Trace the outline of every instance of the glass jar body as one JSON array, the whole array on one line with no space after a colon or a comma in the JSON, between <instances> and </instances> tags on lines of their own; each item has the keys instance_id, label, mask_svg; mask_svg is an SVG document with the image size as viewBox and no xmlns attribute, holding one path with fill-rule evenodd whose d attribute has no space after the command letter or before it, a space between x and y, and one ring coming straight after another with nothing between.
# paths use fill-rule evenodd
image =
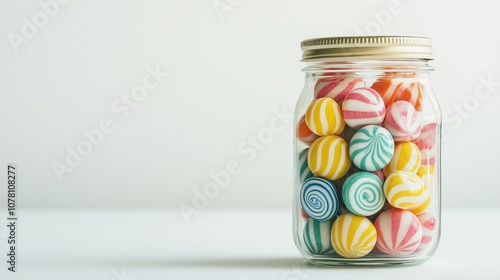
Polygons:
<instances>
[{"instance_id":1,"label":"glass jar body","mask_svg":"<svg viewBox=\"0 0 500 280\"><path fill-rule=\"evenodd\" d=\"M295 244L305 258L314 263L330 265L391 265L420 263L429 259L436 249L440 236L440 151L441 115L438 103L430 84L429 73L432 69L425 60L357 60L341 61L332 59L318 62L310 62L304 70L306 75L305 85L296 105L294 116L294 172L293 231Z\"/></svg>"}]
</instances>

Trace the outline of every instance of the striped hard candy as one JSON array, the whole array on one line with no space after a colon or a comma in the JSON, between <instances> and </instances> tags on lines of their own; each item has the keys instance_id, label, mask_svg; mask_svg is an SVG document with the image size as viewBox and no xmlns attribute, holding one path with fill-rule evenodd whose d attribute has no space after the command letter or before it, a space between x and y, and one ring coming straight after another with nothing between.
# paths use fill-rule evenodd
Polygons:
<instances>
[{"instance_id":1,"label":"striped hard candy","mask_svg":"<svg viewBox=\"0 0 500 280\"><path fill-rule=\"evenodd\" d=\"M401 209L409 209L418 206L425 198L425 186L423 182L418 175L412 173L399 171L393 173L387 177L384 183L384 193L387 200L393 207Z\"/></svg>"},{"instance_id":2,"label":"striped hard candy","mask_svg":"<svg viewBox=\"0 0 500 280\"><path fill-rule=\"evenodd\" d=\"M418 138L421 132L421 122L419 113L409 102L403 101L397 101L387 108L386 115L383 125L392 135L395 141L400 142L406 141L410 141L414 140Z\"/></svg>"},{"instance_id":3,"label":"striped hard candy","mask_svg":"<svg viewBox=\"0 0 500 280\"><path fill-rule=\"evenodd\" d=\"M371 88L364 87L362 88L357 88L351 91L346 97L342 105L342 111L345 121L348 126L356 129L368 125L381 125L385 117L386 109L385 105L379 94Z\"/></svg>"},{"instance_id":4,"label":"striped hard candy","mask_svg":"<svg viewBox=\"0 0 500 280\"><path fill-rule=\"evenodd\" d=\"M421 150L426 149L432 149L434 146L436 142L437 130L437 124L435 123L431 123L422 126L421 132L417 139L413 141Z\"/></svg>"},{"instance_id":5,"label":"striped hard candy","mask_svg":"<svg viewBox=\"0 0 500 280\"><path fill-rule=\"evenodd\" d=\"M298 174L299 176L299 180L301 184L307 179L313 177L313 174L309 168L307 159L308 157L308 150L310 149L306 149L302 151L301 151L298 156L298 166L299 170Z\"/></svg>"},{"instance_id":6,"label":"striped hard candy","mask_svg":"<svg viewBox=\"0 0 500 280\"><path fill-rule=\"evenodd\" d=\"M303 236L304 242L309 253L314 254L333 254L334 252L331 242L331 234L332 220L322 221L318 221L313 219L309 219L306 223L303 232Z\"/></svg>"},{"instance_id":7,"label":"striped hard candy","mask_svg":"<svg viewBox=\"0 0 500 280\"><path fill-rule=\"evenodd\" d=\"M409 76L399 77L390 77L390 74L389 77L379 78L371 87L378 92L381 96L384 101L386 107L388 107L397 101L403 100L408 102L414 106L416 110L421 111L423 98L422 88L421 84L417 78Z\"/></svg>"},{"instance_id":8,"label":"striped hard candy","mask_svg":"<svg viewBox=\"0 0 500 280\"><path fill-rule=\"evenodd\" d=\"M358 78L348 77L344 75L334 75L332 76L318 79L314 89L314 98L316 99L326 97L334 99L337 103L341 104L349 92L354 89L358 87L363 87L364 83L362 79Z\"/></svg>"},{"instance_id":9,"label":"striped hard candy","mask_svg":"<svg viewBox=\"0 0 500 280\"><path fill-rule=\"evenodd\" d=\"M353 214L361 216L369 216L377 213L384 206L385 198L383 190L383 182L375 174L368 172L359 172L349 176L344 183L342 190L343 201L347 207Z\"/></svg>"},{"instance_id":10,"label":"striped hard candy","mask_svg":"<svg viewBox=\"0 0 500 280\"><path fill-rule=\"evenodd\" d=\"M342 132L345 126L345 122L342 114L340 106L334 100L330 98L321 98L315 100L311 103L307 109L305 116L305 121L310 130L315 134L320 136L331 135L337 135Z\"/></svg>"},{"instance_id":11,"label":"striped hard candy","mask_svg":"<svg viewBox=\"0 0 500 280\"><path fill-rule=\"evenodd\" d=\"M300 202L302 207L307 215L315 220L324 221L328 220L334 217L339 210L340 204L340 200L338 191L332 183L322 178L313 177L306 180L303 184L300 191Z\"/></svg>"},{"instance_id":12,"label":"striped hard candy","mask_svg":"<svg viewBox=\"0 0 500 280\"><path fill-rule=\"evenodd\" d=\"M358 130L351 139L349 147L349 154L352 161L358 168L368 171L375 171L384 168L391 160L393 156L395 143L393 138L389 132L385 128L374 125L368 125Z\"/></svg>"},{"instance_id":13,"label":"striped hard candy","mask_svg":"<svg viewBox=\"0 0 500 280\"><path fill-rule=\"evenodd\" d=\"M311 171L315 176L322 177L332 181L343 177L349 169L351 165L351 161L348 152L348 144L343 138L333 135L328 136L323 136L314 141L312 145L310 146L308 154L308 164Z\"/></svg>"},{"instance_id":14,"label":"striped hard candy","mask_svg":"<svg viewBox=\"0 0 500 280\"><path fill-rule=\"evenodd\" d=\"M316 140L319 136L315 134L310 130L305 121L305 116L302 116L297 125L296 132L297 137L300 141L309 146Z\"/></svg>"},{"instance_id":15,"label":"striped hard candy","mask_svg":"<svg viewBox=\"0 0 500 280\"><path fill-rule=\"evenodd\" d=\"M417 217L421 223L423 232L422 237L421 243L417 249L417 251L422 251L426 249L431 245L434 238L436 228L437 224L437 220L435 217L428 213L424 213L424 214L417 215Z\"/></svg>"},{"instance_id":16,"label":"striped hard candy","mask_svg":"<svg viewBox=\"0 0 500 280\"><path fill-rule=\"evenodd\" d=\"M357 258L365 256L372 251L375 246L377 239L377 232L373 224L365 217L355 215L350 213L346 213L339 216L333 223L331 234L333 248L338 254L345 258Z\"/></svg>"},{"instance_id":17,"label":"striped hard candy","mask_svg":"<svg viewBox=\"0 0 500 280\"><path fill-rule=\"evenodd\" d=\"M414 143L410 142L399 142L401 143L396 143L393 156L390 162L383 169L384 174L387 178L391 173L398 171L404 171L416 174L421 164L421 156L420 151Z\"/></svg>"},{"instance_id":18,"label":"striped hard candy","mask_svg":"<svg viewBox=\"0 0 500 280\"><path fill-rule=\"evenodd\" d=\"M422 227L418 218L412 213L406 210L395 209L391 209L380 214L375 221L375 226L378 238L376 244L377 249L386 254L398 256L408 255L416 251L420 244L422 239Z\"/></svg>"},{"instance_id":19,"label":"striped hard candy","mask_svg":"<svg viewBox=\"0 0 500 280\"><path fill-rule=\"evenodd\" d=\"M416 215L419 215L426 212L429 208L433 199L434 195L435 185L435 178L434 167L430 166L420 166L419 170L418 170L417 174L422 180L425 186L424 196L421 202L407 209Z\"/></svg>"}]
</instances>

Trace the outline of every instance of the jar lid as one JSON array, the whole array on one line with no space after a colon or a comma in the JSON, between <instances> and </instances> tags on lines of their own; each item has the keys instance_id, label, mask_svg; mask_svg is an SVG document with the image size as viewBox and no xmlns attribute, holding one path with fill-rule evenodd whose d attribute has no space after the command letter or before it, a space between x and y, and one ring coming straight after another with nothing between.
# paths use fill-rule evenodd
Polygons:
<instances>
[{"instance_id":1,"label":"jar lid","mask_svg":"<svg viewBox=\"0 0 500 280\"><path fill-rule=\"evenodd\" d=\"M432 43L429 38L408 36L364 36L360 37L331 37L311 39L305 40L301 42L301 48L303 52L302 61L311 61L322 60L330 58L366 58L389 59L405 59L432 60Z\"/></svg>"}]
</instances>

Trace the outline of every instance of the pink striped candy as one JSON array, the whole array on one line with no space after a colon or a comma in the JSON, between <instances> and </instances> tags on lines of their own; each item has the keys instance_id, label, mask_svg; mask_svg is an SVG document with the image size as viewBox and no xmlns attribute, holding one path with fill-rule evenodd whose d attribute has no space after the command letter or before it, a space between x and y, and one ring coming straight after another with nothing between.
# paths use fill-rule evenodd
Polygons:
<instances>
[{"instance_id":1,"label":"pink striped candy","mask_svg":"<svg viewBox=\"0 0 500 280\"><path fill-rule=\"evenodd\" d=\"M434 233L436 228L436 224L437 222L436 218L431 215L427 213L425 213L417 216L422 226L423 231L421 243L417 249L417 251L421 251L426 249L431 243L434 237Z\"/></svg>"},{"instance_id":2,"label":"pink striped candy","mask_svg":"<svg viewBox=\"0 0 500 280\"><path fill-rule=\"evenodd\" d=\"M437 123L431 123L422 127L421 134L414 142L420 150L421 154L421 161L422 165L426 165L435 166L435 162L436 150L435 145L436 141L437 129Z\"/></svg>"},{"instance_id":3,"label":"pink striped candy","mask_svg":"<svg viewBox=\"0 0 500 280\"><path fill-rule=\"evenodd\" d=\"M398 256L407 255L416 251L420 244L422 239L422 227L420 221L414 214L407 210L395 209L391 209L380 214L375 221L375 225L378 237L376 247L382 252L386 254Z\"/></svg>"},{"instance_id":4,"label":"pink striped candy","mask_svg":"<svg viewBox=\"0 0 500 280\"><path fill-rule=\"evenodd\" d=\"M421 125L419 113L415 109L409 102L405 101L397 101L387 108L385 120L383 126L391 133L393 137L396 142L412 141L418 138L421 132Z\"/></svg>"},{"instance_id":5,"label":"pink striped candy","mask_svg":"<svg viewBox=\"0 0 500 280\"><path fill-rule=\"evenodd\" d=\"M343 75L334 75L334 76L318 79L314 89L314 98L317 99L327 97L334 99L340 105L349 92L355 88L364 86L364 83L362 79L358 78L347 77Z\"/></svg>"},{"instance_id":6,"label":"pink striped candy","mask_svg":"<svg viewBox=\"0 0 500 280\"><path fill-rule=\"evenodd\" d=\"M342 110L345 121L347 125L353 128L360 128L367 125L380 125L384 119L386 111L385 105L379 94L371 88L364 87L362 88L357 88L353 90L346 96L342 105Z\"/></svg>"}]
</instances>

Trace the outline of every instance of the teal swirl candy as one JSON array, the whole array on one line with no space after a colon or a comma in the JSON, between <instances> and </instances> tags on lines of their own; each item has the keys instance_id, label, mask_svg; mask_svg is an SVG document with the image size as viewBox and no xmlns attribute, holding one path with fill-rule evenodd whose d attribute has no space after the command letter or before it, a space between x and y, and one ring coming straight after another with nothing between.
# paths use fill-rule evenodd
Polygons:
<instances>
[{"instance_id":1,"label":"teal swirl candy","mask_svg":"<svg viewBox=\"0 0 500 280\"><path fill-rule=\"evenodd\" d=\"M331 242L331 229L333 221L332 220L322 221L317 221L313 219L310 219L306 222L303 233L304 242L308 251L312 254L333 254L334 252Z\"/></svg>"},{"instance_id":2,"label":"teal swirl candy","mask_svg":"<svg viewBox=\"0 0 500 280\"><path fill-rule=\"evenodd\" d=\"M344 183L342 191L342 197L347 208L354 214L361 216L369 216L375 214L382 209L385 201L385 198L383 190L383 181L377 176L370 172L358 172L349 176Z\"/></svg>"},{"instance_id":3,"label":"teal swirl candy","mask_svg":"<svg viewBox=\"0 0 500 280\"><path fill-rule=\"evenodd\" d=\"M375 125L368 125L358 130L351 139L349 148L349 152L352 162L360 169L368 171L376 171L381 169L389 163L394 153L394 139L388 130L382 127Z\"/></svg>"},{"instance_id":4,"label":"teal swirl candy","mask_svg":"<svg viewBox=\"0 0 500 280\"><path fill-rule=\"evenodd\" d=\"M307 148L299 153L298 160L299 175L299 179L301 184L307 179L313 177L313 174L309 168L308 163L308 154L309 148Z\"/></svg>"}]
</instances>

